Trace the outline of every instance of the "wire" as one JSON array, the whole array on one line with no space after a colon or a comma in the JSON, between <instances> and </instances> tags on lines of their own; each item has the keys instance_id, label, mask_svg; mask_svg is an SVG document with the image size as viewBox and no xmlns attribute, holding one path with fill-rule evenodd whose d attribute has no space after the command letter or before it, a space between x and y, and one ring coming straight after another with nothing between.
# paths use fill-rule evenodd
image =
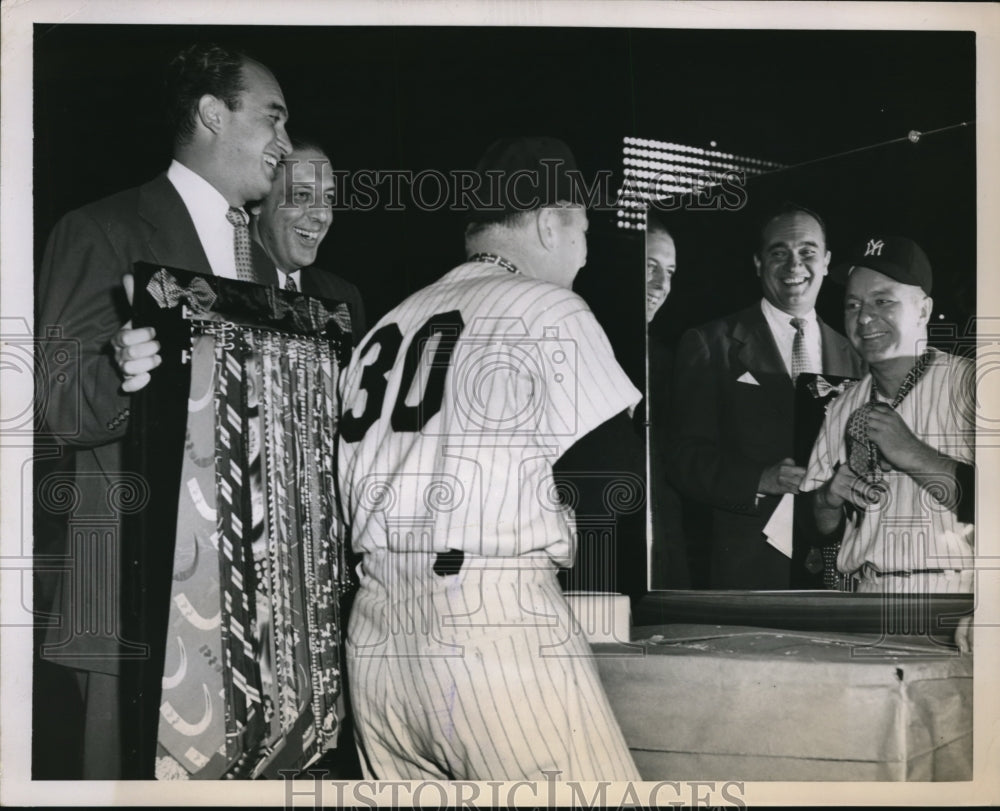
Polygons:
<instances>
[{"instance_id":1,"label":"wire","mask_svg":"<svg viewBox=\"0 0 1000 811\"><path fill-rule=\"evenodd\" d=\"M974 120L951 125L924 132L916 130L910 130L906 136L871 145L864 146L827 156L814 159L783 167L767 174L774 174L843 157L849 155L863 152L906 141L916 144L925 137L970 126L976 124Z\"/></svg>"}]
</instances>

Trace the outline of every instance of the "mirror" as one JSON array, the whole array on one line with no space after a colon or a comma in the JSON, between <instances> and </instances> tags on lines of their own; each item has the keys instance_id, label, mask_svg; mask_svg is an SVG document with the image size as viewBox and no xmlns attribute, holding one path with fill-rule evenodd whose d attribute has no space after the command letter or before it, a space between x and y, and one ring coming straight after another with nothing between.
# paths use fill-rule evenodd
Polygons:
<instances>
[{"instance_id":1,"label":"mirror","mask_svg":"<svg viewBox=\"0 0 1000 811\"><path fill-rule=\"evenodd\" d=\"M735 504L727 512L721 484L713 501L708 496L708 482L723 482L727 470L719 470L714 480L668 457L685 415L713 408L712 402L692 403L691 376L678 375L679 354L697 345L682 337L689 329L760 304L761 288L754 261L763 220L787 200L817 212L824 220L832 267L870 230L910 236L924 248L934 268L933 310L928 327L928 342L934 349L974 358L976 298L975 122L958 124L873 145L747 179L745 190L746 205L736 210L702 211L680 205L652 206L647 214L646 257L648 265L665 243L664 228L676 247L677 269L669 296L650 323L648 334L648 375L651 489L650 585L654 592L666 589L720 590L822 588L822 579L810 581L805 564L808 550L787 558L788 581L759 585L749 576L744 584L717 570L718 556L730 553L740 525L752 525L750 510ZM733 455L740 441L758 455L767 429L753 420L755 390L738 410L725 411L719 433L728 437ZM802 434L817 431L822 410L809 413L786 386L787 439L799 444L794 453L797 464L806 464L801 451L812 442ZM814 305L819 318L841 334L844 330L843 287L826 277ZM765 615L781 604L790 612L802 604L786 593L783 600L768 599ZM678 611L683 601L662 594L655 603ZM737 604L717 594L715 618L727 603L735 612ZM715 396L722 381L705 381ZM689 380L686 390L676 390L678 380ZM764 545L760 518L756 541ZM747 611L744 599L737 610Z\"/></svg>"}]
</instances>

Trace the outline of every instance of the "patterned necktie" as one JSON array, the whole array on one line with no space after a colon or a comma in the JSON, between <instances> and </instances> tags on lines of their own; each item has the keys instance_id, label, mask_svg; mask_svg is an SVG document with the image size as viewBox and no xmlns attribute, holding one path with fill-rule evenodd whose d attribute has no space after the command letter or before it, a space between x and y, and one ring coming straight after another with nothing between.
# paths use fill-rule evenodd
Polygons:
<instances>
[{"instance_id":1,"label":"patterned necktie","mask_svg":"<svg viewBox=\"0 0 1000 811\"><path fill-rule=\"evenodd\" d=\"M187 777L194 774L211 779L220 778L226 769L225 744L227 732L224 701L220 695L224 682L221 668L224 656L219 607L219 572L216 525L217 507L215 479L215 410L213 396L215 380L215 340L211 335L195 334L192 338L191 386L188 408L188 428L180 492L167 644L158 731L157 776Z\"/></svg>"},{"instance_id":2,"label":"patterned necktie","mask_svg":"<svg viewBox=\"0 0 1000 811\"><path fill-rule=\"evenodd\" d=\"M241 281L256 281L251 262L251 250L249 230L245 214L240 208L230 207L225 216L234 229L234 249L237 278Z\"/></svg>"},{"instance_id":3,"label":"patterned necktie","mask_svg":"<svg viewBox=\"0 0 1000 811\"><path fill-rule=\"evenodd\" d=\"M796 331L792 347L791 375L793 384L801 373L817 371L812 369L805 339L805 330L806 320L799 318L793 318L789 321Z\"/></svg>"},{"instance_id":4,"label":"patterned necktie","mask_svg":"<svg viewBox=\"0 0 1000 811\"><path fill-rule=\"evenodd\" d=\"M294 292L298 292L298 287L292 275L290 274L286 274L285 279L285 284L284 289L288 291Z\"/></svg>"}]
</instances>

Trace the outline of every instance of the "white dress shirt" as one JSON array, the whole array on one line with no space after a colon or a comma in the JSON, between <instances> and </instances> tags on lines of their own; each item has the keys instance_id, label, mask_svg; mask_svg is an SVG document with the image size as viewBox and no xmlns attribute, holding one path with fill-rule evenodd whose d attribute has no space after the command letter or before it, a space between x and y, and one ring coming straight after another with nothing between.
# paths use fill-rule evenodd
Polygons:
<instances>
[{"instance_id":1,"label":"white dress shirt","mask_svg":"<svg viewBox=\"0 0 1000 811\"><path fill-rule=\"evenodd\" d=\"M289 276L292 278L298 291L302 293L301 276L301 270L296 270L290 273L287 273L276 266L276 270L278 278L278 285L281 289L285 289L286 285L286 281Z\"/></svg>"},{"instance_id":2,"label":"white dress shirt","mask_svg":"<svg viewBox=\"0 0 1000 811\"><path fill-rule=\"evenodd\" d=\"M791 375L793 345L797 329L790 322L795 317L777 308L766 299L762 299L761 308L789 375ZM821 336L815 309L806 314L798 317L805 321L804 332L805 346L809 361L806 371L822 373L822 359Z\"/></svg>"},{"instance_id":3,"label":"white dress shirt","mask_svg":"<svg viewBox=\"0 0 1000 811\"><path fill-rule=\"evenodd\" d=\"M235 261L234 228L225 217L230 206L221 193L210 183L191 169L174 160L167 171L167 177L180 195L190 215L214 275L230 279L238 279Z\"/></svg>"},{"instance_id":4,"label":"white dress shirt","mask_svg":"<svg viewBox=\"0 0 1000 811\"><path fill-rule=\"evenodd\" d=\"M805 346L809 361L805 370L822 373L822 363L821 336L816 314L814 309L802 316L793 316L777 308L766 299L762 297L761 308L785 366L787 373L791 376L793 345L797 329L791 324L792 318L798 317L805 321L804 332ZM781 500L764 530L767 540L789 558L792 554L792 531L793 499L787 493ZM757 493L757 504L764 495Z\"/></svg>"}]
</instances>

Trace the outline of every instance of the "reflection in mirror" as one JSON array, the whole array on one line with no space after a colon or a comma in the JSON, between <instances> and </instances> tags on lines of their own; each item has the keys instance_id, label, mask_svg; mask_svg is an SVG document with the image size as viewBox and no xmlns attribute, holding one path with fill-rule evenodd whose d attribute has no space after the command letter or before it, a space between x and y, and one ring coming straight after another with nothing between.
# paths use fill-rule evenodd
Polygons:
<instances>
[{"instance_id":1,"label":"reflection in mirror","mask_svg":"<svg viewBox=\"0 0 1000 811\"><path fill-rule=\"evenodd\" d=\"M647 278L651 589L760 590L816 589L921 595L971 592L974 412L972 363L975 347L975 140L972 126L965 123L922 136L908 137L748 179L734 206L698 207L696 193L655 201L647 213ZM653 261L665 229L680 266L664 296Z\"/></svg>"}]
</instances>

